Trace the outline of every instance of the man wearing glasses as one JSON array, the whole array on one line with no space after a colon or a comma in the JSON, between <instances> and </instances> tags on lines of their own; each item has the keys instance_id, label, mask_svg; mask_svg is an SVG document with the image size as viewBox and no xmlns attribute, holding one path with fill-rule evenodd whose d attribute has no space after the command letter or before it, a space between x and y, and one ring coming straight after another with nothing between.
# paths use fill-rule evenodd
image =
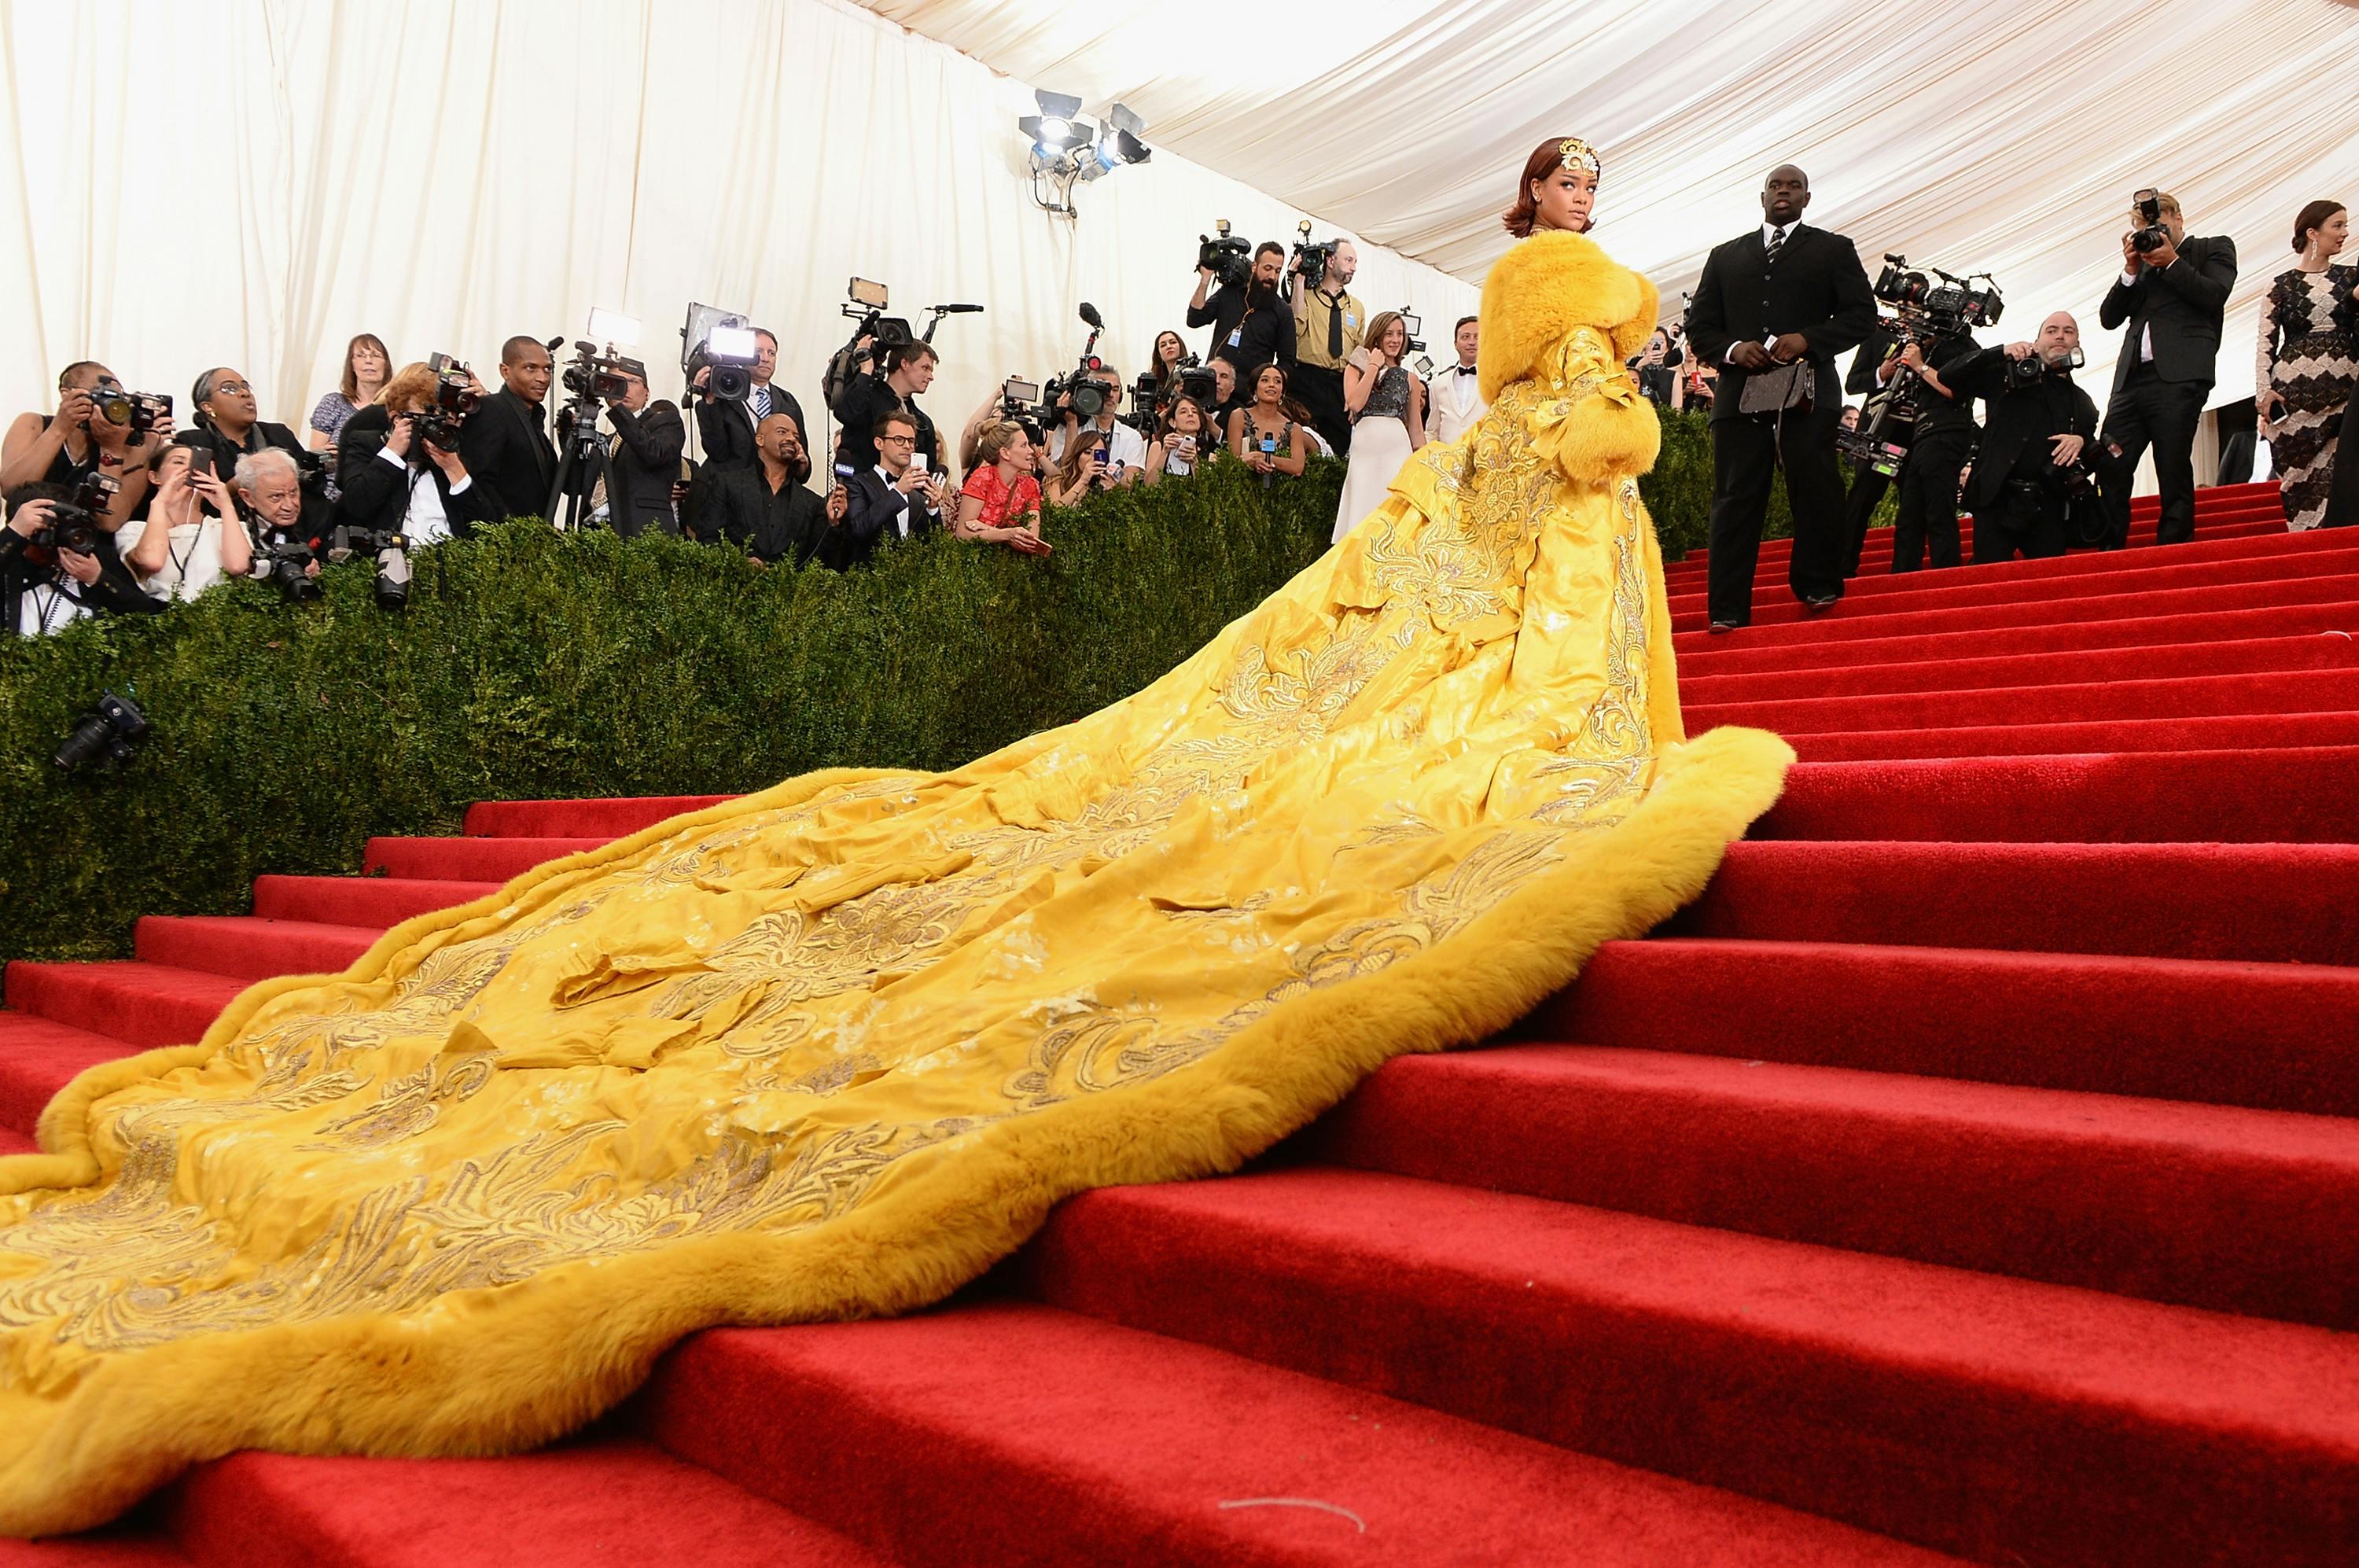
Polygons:
<instances>
[{"instance_id":1,"label":"man wearing glasses","mask_svg":"<svg viewBox=\"0 0 2359 1568\"><path fill-rule=\"evenodd\" d=\"M877 550L914 540L940 528L947 493L943 476L932 464L917 459L919 432L915 420L904 413L887 413L871 430L878 458L869 468L841 477L849 493L838 558L842 565L856 564L871 559Z\"/></svg>"}]
</instances>

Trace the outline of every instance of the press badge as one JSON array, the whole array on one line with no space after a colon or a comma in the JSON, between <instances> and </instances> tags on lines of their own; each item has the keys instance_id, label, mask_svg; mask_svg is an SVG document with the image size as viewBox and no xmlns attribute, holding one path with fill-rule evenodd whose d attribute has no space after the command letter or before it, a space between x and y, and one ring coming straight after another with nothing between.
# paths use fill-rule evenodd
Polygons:
<instances>
[{"instance_id":1,"label":"press badge","mask_svg":"<svg viewBox=\"0 0 2359 1568\"><path fill-rule=\"evenodd\" d=\"M1241 327L1233 330L1227 341L1227 345L1234 348L1242 346L1242 331Z\"/></svg>"}]
</instances>

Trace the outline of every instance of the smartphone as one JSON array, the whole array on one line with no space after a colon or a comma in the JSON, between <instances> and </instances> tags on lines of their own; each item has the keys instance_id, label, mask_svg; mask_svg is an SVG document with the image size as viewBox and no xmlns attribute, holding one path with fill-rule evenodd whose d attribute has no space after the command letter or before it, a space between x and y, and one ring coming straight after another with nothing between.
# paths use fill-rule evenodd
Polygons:
<instances>
[{"instance_id":1,"label":"smartphone","mask_svg":"<svg viewBox=\"0 0 2359 1568\"><path fill-rule=\"evenodd\" d=\"M1092 451L1091 461L1096 467L1103 468L1108 464L1108 453L1103 446L1097 446Z\"/></svg>"},{"instance_id":2,"label":"smartphone","mask_svg":"<svg viewBox=\"0 0 2359 1568\"><path fill-rule=\"evenodd\" d=\"M201 476L211 476L214 474L215 452L209 448L192 448L189 464L189 474L192 480Z\"/></svg>"},{"instance_id":3,"label":"smartphone","mask_svg":"<svg viewBox=\"0 0 2359 1568\"><path fill-rule=\"evenodd\" d=\"M927 473L929 461L926 452L912 452L909 462L910 467L919 474L923 475Z\"/></svg>"}]
</instances>

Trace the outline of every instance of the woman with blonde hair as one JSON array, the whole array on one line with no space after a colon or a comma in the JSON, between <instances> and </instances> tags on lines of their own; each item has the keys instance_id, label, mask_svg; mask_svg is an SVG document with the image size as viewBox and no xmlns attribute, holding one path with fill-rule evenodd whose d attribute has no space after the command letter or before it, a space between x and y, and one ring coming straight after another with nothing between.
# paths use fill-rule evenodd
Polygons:
<instances>
[{"instance_id":1,"label":"woman with blonde hair","mask_svg":"<svg viewBox=\"0 0 2359 1568\"><path fill-rule=\"evenodd\" d=\"M1050 547L1039 539L1041 488L1031 471L1034 459L1029 435L1019 422L1003 419L982 427L977 439L977 461L966 477L951 523L952 535L965 540L1003 543L1024 553L1048 554Z\"/></svg>"}]
</instances>

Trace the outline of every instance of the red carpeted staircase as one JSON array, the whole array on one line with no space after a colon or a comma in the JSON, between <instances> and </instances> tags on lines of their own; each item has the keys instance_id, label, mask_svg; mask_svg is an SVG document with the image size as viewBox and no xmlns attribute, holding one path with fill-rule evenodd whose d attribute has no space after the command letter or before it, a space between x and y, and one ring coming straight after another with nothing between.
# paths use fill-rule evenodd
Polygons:
<instances>
[{"instance_id":1,"label":"red carpeted staircase","mask_svg":"<svg viewBox=\"0 0 2359 1568\"><path fill-rule=\"evenodd\" d=\"M1066 1203L1020 1258L949 1308L895 1322L705 1333L679 1348L630 1408L573 1444L506 1460L322 1460L246 1454L207 1466L105 1538L0 1549L0 1563L212 1563L1534 1564L2347 1564L2359 1557L2359 534L2288 535L2269 485L2206 492L2195 544L2128 551L1890 578L1878 545L1837 611L1805 621L1782 589L1783 551L1766 548L1756 626L1703 637L1701 561L1669 569L1690 727L1754 723L1787 733L1803 757L1787 795L1697 903L1650 940L1609 945L1577 985L1491 1049L1399 1061L1255 1172L1217 1181L1100 1192ZM0 1122L21 1148L44 1099L81 1066L139 1047L190 1040L246 981L342 965L394 920L476 895L527 866L703 802L679 800L486 803L457 840L377 841L368 878L261 877L253 919L147 919L130 964L10 966L0 1027Z\"/></svg>"}]
</instances>

